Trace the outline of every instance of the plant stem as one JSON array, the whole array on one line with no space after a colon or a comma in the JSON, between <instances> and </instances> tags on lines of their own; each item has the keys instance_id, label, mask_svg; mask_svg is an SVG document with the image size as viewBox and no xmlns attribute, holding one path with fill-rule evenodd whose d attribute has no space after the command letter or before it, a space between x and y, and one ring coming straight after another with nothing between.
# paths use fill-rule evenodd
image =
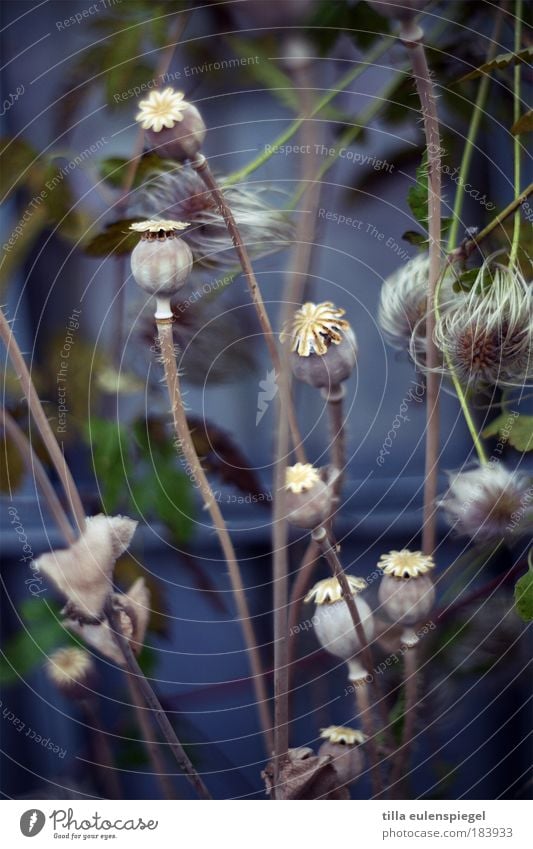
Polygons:
<instances>
[{"instance_id":1,"label":"plant stem","mask_svg":"<svg viewBox=\"0 0 533 849\"><path fill-rule=\"evenodd\" d=\"M325 94L319 99L308 115L299 117L269 145L265 146L265 150L247 165L233 174L225 182L226 186L242 182L252 173L267 162L276 151L279 146L284 144L293 137L308 118L314 118L340 93L345 90L350 83L355 81L370 66L374 65L387 51L393 42L383 36L383 41L369 51L367 55L358 63L356 68L351 70L345 75Z\"/></svg>"},{"instance_id":2,"label":"plant stem","mask_svg":"<svg viewBox=\"0 0 533 849\"><path fill-rule=\"evenodd\" d=\"M106 734L102 731L96 706L91 698L81 700L81 708L85 714L90 734L93 751L93 755L103 789L109 799L119 799L123 798L116 768L114 764L112 751Z\"/></svg>"},{"instance_id":3,"label":"plant stem","mask_svg":"<svg viewBox=\"0 0 533 849\"><path fill-rule=\"evenodd\" d=\"M457 238L460 225L465 194L463 188L466 182L470 168L476 139L484 112L484 108L486 101L491 81L491 74L486 74L480 82L461 161L452 216L452 221L449 233L447 248L448 254L456 246ZM487 63L496 55L498 35L501 27L502 18L501 11L496 21L491 38L491 45L486 58Z\"/></svg>"},{"instance_id":4,"label":"plant stem","mask_svg":"<svg viewBox=\"0 0 533 849\"><path fill-rule=\"evenodd\" d=\"M406 649L404 656L404 686L405 700L403 716L404 724L403 728L402 743L400 747L396 752L390 781L392 785L401 780L409 753L409 748L413 738L416 719L416 710L418 695L418 654L416 646Z\"/></svg>"},{"instance_id":5,"label":"plant stem","mask_svg":"<svg viewBox=\"0 0 533 849\"><path fill-rule=\"evenodd\" d=\"M340 152L354 142L370 121L374 119L379 113L390 101L390 96L398 85L397 77L388 82L375 97L372 103L364 110L360 114L357 119L357 125L349 126L340 136L337 142L334 146L334 152L332 156L328 156L316 172L314 176L315 181L322 180L325 175L333 166L337 160ZM300 187L293 196L289 205L288 209L294 209L301 198L304 190Z\"/></svg>"},{"instance_id":6,"label":"plant stem","mask_svg":"<svg viewBox=\"0 0 533 849\"><path fill-rule=\"evenodd\" d=\"M533 193L533 183L530 183L525 189L498 214L487 226L457 249L451 254L448 261L452 261L458 258L467 258L479 245L488 236L512 214L516 212L519 208Z\"/></svg>"},{"instance_id":7,"label":"plant stem","mask_svg":"<svg viewBox=\"0 0 533 849\"><path fill-rule=\"evenodd\" d=\"M520 193L521 169L521 148L520 135L517 133L514 138L514 192L516 198ZM516 62L514 69L514 122L518 121L520 117L521 105L520 99L521 81L521 62ZM519 209L515 212L514 222L513 237L509 261L509 267L513 267L516 261L518 251L520 235L521 218ZM515 23L515 38L514 42L515 54L520 51L521 44L522 22L523 0L516 0L515 11L516 22Z\"/></svg>"},{"instance_id":8,"label":"plant stem","mask_svg":"<svg viewBox=\"0 0 533 849\"><path fill-rule=\"evenodd\" d=\"M275 495L272 538L273 552L274 598L274 681L276 725L274 756L274 787L279 785L282 766L287 757L289 738L291 675L290 635L288 618L290 611L288 595L288 530L285 505L285 480L288 457L288 424L282 405L278 402L276 408L276 435L274 469ZM300 215L297 221L291 264L286 277L280 310L279 326L284 327L290 320L303 295L311 260L316 218L313 212L318 203L321 187L320 182L313 181L314 157L311 153L301 159L300 177L304 187L305 205L308 211ZM313 150L320 137L317 127L307 120L311 107L309 100L313 80L309 68L306 64L295 76L295 87L299 97L302 117L301 138ZM287 395L291 397L292 373L290 368L288 347L283 346L280 354L281 368Z\"/></svg>"},{"instance_id":9,"label":"plant stem","mask_svg":"<svg viewBox=\"0 0 533 849\"><path fill-rule=\"evenodd\" d=\"M380 763L379 754L375 737L370 704L368 686L365 682L354 682L356 708L364 733L368 739L366 744L369 751L369 775L374 797L378 797L384 792L379 766Z\"/></svg>"},{"instance_id":10,"label":"plant stem","mask_svg":"<svg viewBox=\"0 0 533 849\"><path fill-rule=\"evenodd\" d=\"M75 541L76 537L55 491L49 479L41 462L33 450L30 442L20 427L6 409L0 407L0 424L16 446L28 471L35 476L35 480L40 488L55 521L66 542L69 546Z\"/></svg>"},{"instance_id":11,"label":"plant stem","mask_svg":"<svg viewBox=\"0 0 533 849\"><path fill-rule=\"evenodd\" d=\"M134 677L145 700L160 728L178 765L200 797L211 800L211 795L186 754L174 730L156 695L141 669L127 639L123 635L121 628L119 612L115 609L111 596L105 607L105 612L116 643L123 657L129 671Z\"/></svg>"},{"instance_id":12,"label":"plant stem","mask_svg":"<svg viewBox=\"0 0 533 849\"><path fill-rule=\"evenodd\" d=\"M409 52L423 116L429 172L428 176L429 272L426 327L427 362L426 389L426 430L423 535L422 546L424 553L432 555L436 545L436 501L438 481L439 435L439 398L438 351L434 340L435 318L435 292L440 273L441 201L441 154L439 126L435 95L424 47L420 40L414 41L406 38L405 44Z\"/></svg>"},{"instance_id":13,"label":"plant stem","mask_svg":"<svg viewBox=\"0 0 533 849\"><path fill-rule=\"evenodd\" d=\"M465 145L463 152L458 180L458 186L455 198L447 249L449 254L455 247L462 213L464 197L463 189L469 172L476 138L478 133L491 80L491 75L487 74L480 83ZM450 355L446 350L444 354L447 368L449 372L480 462L484 464L488 463L488 458L474 422L465 393L456 373ZM491 47L487 54L487 61L491 60L496 53L498 36L501 26L502 18L501 11L497 18L491 38ZM439 279L435 294L435 317L438 322L440 315L440 291L446 269Z\"/></svg>"},{"instance_id":14,"label":"plant stem","mask_svg":"<svg viewBox=\"0 0 533 849\"><path fill-rule=\"evenodd\" d=\"M486 465L488 462L488 456L472 416L465 391L458 377L448 350L444 349L444 355L445 363L449 373L462 410L463 415L469 431L481 465ZM435 300L435 313L436 321L440 321L440 291L448 266L446 266L440 277L436 287Z\"/></svg>"},{"instance_id":15,"label":"plant stem","mask_svg":"<svg viewBox=\"0 0 533 849\"><path fill-rule=\"evenodd\" d=\"M29 412L33 418L49 454L51 460L60 480L69 503L80 532L85 529L85 514L79 493L69 468L48 421L34 386L28 369L19 347L2 310L0 310L0 337L4 343L8 355L27 400Z\"/></svg>"},{"instance_id":16,"label":"plant stem","mask_svg":"<svg viewBox=\"0 0 533 849\"><path fill-rule=\"evenodd\" d=\"M473 603L490 595L496 590L523 571L524 567L524 563L522 562L517 564L508 571L473 591L468 595L451 604L437 612L436 618L440 622L452 616L457 612Z\"/></svg>"},{"instance_id":17,"label":"plant stem","mask_svg":"<svg viewBox=\"0 0 533 849\"><path fill-rule=\"evenodd\" d=\"M115 261L115 288L114 325L112 343L112 362L118 367L122 356L123 340L123 330L125 307L125 272L126 262L124 256L118 256ZM127 208L129 195L134 183L138 168L143 154L145 133L143 127L139 125L133 151L126 171L119 198L116 204L116 212L119 219L124 215ZM187 13L181 13L171 26L168 37L170 43L165 47L157 64L154 75L155 79L161 82L169 68L178 42L181 38L188 22L188 17Z\"/></svg>"},{"instance_id":18,"label":"plant stem","mask_svg":"<svg viewBox=\"0 0 533 849\"><path fill-rule=\"evenodd\" d=\"M225 222L229 234L235 247L251 296L279 383L281 396L289 422L295 453L300 462L305 463L305 454L293 405L291 400L285 373L272 328L252 265L233 214L226 201L210 169L206 158L199 153L191 164L201 177L216 203Z\"/></svg>"},{"instance_id":19,"label":"plant stem","mask_svg":"<svg viewBox=\"0 0 533 849\"><path fill-rule=\"evenodd\" d=\"M175 358L171 321L160 319L157 324L161 354L171 405L174 426L180 447L197 484L206 507L209 512L227 563L231 583L250 664L260 721L268 754L272 748L272 725L268 703L269 698L258 647L244 590L238 562L225 522L206 475L198 458L188 426L181 395L179 378Z\"/></svg>"},{"instance_id":20,"label":"plant stem","mask_svg":"<svg viewBox=\"0 0 533 849\"><path fill-rule=\"evenodd\" d=\"M312 538L307 547L297 572L290 594L288 620L289 646L288 658L289 674L289 694L292 690L291 681L295 659L296 629L299 621L303 600L309 588L316 567L319 561L320 550L316 542Z\"/></svg>"},{"instance_id":21,"label":"plant stem","mask_svg":"<svg viewBox=\"0 0 533 849\"><path fill-rule=\"evenodd\" d=\"M332 386L330 390L323 390L323 394L326 398L330 429L330 446L331 462L333 466L338 472L333 485L334 497L338 503L342 487L342 482L345 471L346 463L346 441L343 400L345 395L345 390L343 385Z\"/></svg>"},{"instance_id":22,"label":"plant stem","mask_svg":"<svg viewBox=\"0 0 533 849\"><path fill-rule=\"evenodd\" d=\"M355 601L344 571L335 551L330 542L325 528L319 527L313 531L312 538L317 543L331 570L334 577L338 580L344 600L348 607L359 643L361 647L360 652L362 656L367 672L371 674L374 667L372 655ZM379 755L373 729L370 726L369 741L369 752L372 762L372 771L375 772L377 787L376 792L380 793L383 789L379 769ZM380 712L384 712L384 706L375 675L373 681L378 697L378 703L380 707ZM354 683L355 688L368 686L365 681L360 684ZM383 723L384 731L387 727L387 719L385 715ZM368 708L364 711L368 713Z\"/></svg>"},{"instance_id":23,"label":"plant stem","mask_svg":"<svg viewBox=\"0 0 533 849\"><path fill-rule=\"evenodd\" d=\"M166 773L166 766L150 723L148 719L136 678L128 671L125 672L132 702L138 724L143 738L142 742L146 749L156 777L161 787L163 795L166 799L174 799L179 798L176 794L170 777Z\"/></svg>"},{"instance_id":24,"label":"plant stem","mask_svg":"<svg viewBox=\"0 0 533 849\"><path fill-rule=\"evenodd\" d=\"M274 642L274 797L276 797L276 788L280 785L283 766L288 755L289 711L288 607L288 526L286 518L285 479L289 440L288 419L284 414L279 397L276 405L277 427L275 448L273 521L272 534L273 560L273 620Z\"/></svg>"}]
</instances>

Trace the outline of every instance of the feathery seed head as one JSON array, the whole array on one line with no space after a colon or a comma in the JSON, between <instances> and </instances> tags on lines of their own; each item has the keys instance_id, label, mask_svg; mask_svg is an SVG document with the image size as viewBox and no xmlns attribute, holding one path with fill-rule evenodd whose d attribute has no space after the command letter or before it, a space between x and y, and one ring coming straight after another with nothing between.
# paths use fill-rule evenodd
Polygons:
<instances>
[{"instance_id":1,"label":"feathery seed head","mask_svg":"<svg viewBox=\"0 0 533 849\"><path fill-rule=\"evenodd\" d=\"M456 373L463 383L471 385L487 384L496 385L522 385L533 380L533 293L531 284L527 283L520 271L499 266L490 272L486 262L480 269L477 278L469 292L453 298L444 308L435 329L435 342L439 349L449 357ZM491 282L487 286L487 277Z\"/></svg>"},{"instance_id":2,"label":"feathery seed head","mask_svg":"<svg viewBox=\"0 0 533 849\"><path fill-rule=\"evenodd\" d=\"M450 525L458 534L472 539L497 540L516 537L531 531L533 518L533 482L526 475L516 471L510 471L500 464L492 463L450 476L449 488L440 503Z\"/></svg>"}]
</instances>

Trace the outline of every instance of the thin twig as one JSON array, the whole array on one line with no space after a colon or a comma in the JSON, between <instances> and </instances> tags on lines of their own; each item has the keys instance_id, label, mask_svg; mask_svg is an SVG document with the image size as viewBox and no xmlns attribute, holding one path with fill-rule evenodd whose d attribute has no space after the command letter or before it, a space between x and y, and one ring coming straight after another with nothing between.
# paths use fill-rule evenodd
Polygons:
<instances>
[{"instance_id":1,"label":"thin twig","mask_svg":"<svg viewBox=\"0 0 533 849\"><path fill-rule=\"evenodd\" d=\"M427 365L426 388L426 435L422 549L427 554L433 554L436 544L436 501L438 484L439 434L439 377L438 373L439 355L434 339L435 321L435 292L440 273L441 203L441 154L439 124L434 90L423 44L419 41L405 40L410 54L413 72L420 101L424 125L428 163L428 219L429 242L429 271L426 328L426 361Z\"/></svg>"},{"instance_id":2,"label":"thin twig","mask_svg":"<svg viewBox=\"0 0 533 849\"><path fill-rule=\"evenodd\" d=\"M285 478L288 459L288 426L282 405L278 402L276 409L276 434L274 468L275 494L273 524L274 625L274 669L276 728L274 754L274 788L278 784L281 768L287 756L290 726L291 648L289 621L290 608L288 596L288 531L285 507ZM301 167L301 180L306 187L304 194L306 212L300 215L297 222L291 265L286 277L280 311L279 326L283 327L289 322L294 311L302 299L309 271L314 240L316 216L313 212L318 205L321 186L320 181L314 181L314 155L304 155ZM295 87L300 101L302 140L312 151L320 139L318 126L306 120L311 108L310 97L312 83L309 67L304 67L295 76ZM291 397L292 375L289 363L289 352L286 346L281 349L280 356L284 387L287 397Z\"/></svg>"},{"instance_id":3,"label":"thin twig","mask_svg":"<svg viewBox=\"0 0 533 849\"><path fill-rule=\"evenodd\" d=\"M418 648L414 646L406 649L404 656L404 692L405 698L403 714L403 730L401 746L396 751L390 781L391 786L401 780L410 752L410 745L413 739L416 720L416 708L418 697Z\"/></svg>"},{"instance_id":4,"label":"thin twig","mask_svg":"<svg viewBox=\"0 0 533 849\"><path fill-rule=\"evenodd\" d=\"M346 432L344 416L344 406L343 402L345 394L344 386L340 385L325 391L330 430L330 449L331 463L337 474L333 483L333 489L336 505L340 497L346 465Z\"/></svg>"},{"instance_id":5,"label":"thin twig","mask_svg":"<svg viewBox=\"0 0 533 849\"><path fill-rule=\"evenodd\" d=\"M28 471L33 475L49 507L51 513L66 542L70 547L75 541L76 537L65 512L40 460L33 450L30 442L18 424L6 409L0 407L0 425L4 428L5 432L12 440L17 448Z\"/></svg>"},{"instance_id":6,"label":"thin twig","mask_svg":"<svg viewBox=\"0 0 533 849\"><path fill-rule=\"evenodd\" d=\"M74 480L46 416L32 381L31 376L14 335L6 319L2 310L0 310L0 337L4 343L9 357L28 403L28 407L30 414L33 418L49 454L51 460L60 480L69 503L80 532L85 529L85 514L79 493Z\"/></svg>"},{"instance_id":7,"label":"thin twig","mask_svg":"<svg viewBox=\"0 0 533 849\"><path fill-rule=\"evenodd\" d=\"M448 262L453 262L458 259L467 258L479 245L487 237L511 215L516 212L521 205L533 194L533 183L531 183L512 201L484 228L481 231L455 250L449 255Z\"/></svg>"},{"instance_id":8,"label":"thin twig","mask_svg":"<svg viewBox=\"0 0 533 849\"><path fill-rule=\"evenodd\" d=\"M134 676L144 699L151 711L161 730L178 765L200 797L207 799L212 798L207 788L186 754L174 730L156 695L141 669L128 641L122 633L119 612L115 607L110 597L105 607L105 613L112 631L114 639L124 659L129 672Z\"/></svg>"},{"instance_id":9,"label":"thin twig","mask_svg":"<svg viewBox=\"0 0 533 849\"><path fill-rule=\"evenodd\" d=\"M359 612L343 568L337 555L330 542L325 528L321 527L313 531L313 539L318 545L331 570L334 577L338 580L344 600L348 608L360 646L360 652L368 673L372 673L374 666L372 655L362 623ZM367 725L370 730L369 736L369 753L372 764L372 771L376 785L375 792L381 793L383 788L379 765L380 761L373 726ZM359 686L364 687L368 686L365 681L360 684L354 683L355 688ZM383 721L383 729L387 729L387 720L386 715ZM373 684L378 692L377 680L374 675ZM380 697L378 701L381 710L384 705Z\"/></svg>"},{"instance_id":10,"label":"thin twig","mask_svg":"<svg viewBox=\"0 0 533 849\"><path fill-rule=\"evenodd\" d=\"M109 799L122 799L123 795L119 781L116 767L114 763L112 751L106 733L101 729L96 705L92 698L82 699L81 708L85 714L90 735L95 761L104 791Z\"/></svg>"},{"instance_id":11,"label":"thin twig","mask_svg":"<svg viewBox=\"0 0 533 849\"><path fill-rule=\"evenodd\" d=\"M171 321L164 319L157 321L161 358L164 368L171 406L174 426L180 449L184 456L194 479L197 484L206 507L209 512L227 564L231 583L251 668L258 711L267 753L272 751L272 724L269 707L269 698L263 668L235 551L222 514L198 457L189 429L181 395L179 377L175 357Z\"/></svg>"},{"instance_id":12,"label":"thin twig","mask_svg":"<svg viewBox=\"0 0 533 849\"><path fill-rule=\"evenodd\" d=\"M208 165L206 158L202 154L198 154L191 164L202 179L215 201L224 220L238 256L248 287L279 383L280 397L285 408L284 412L288 419L294 450L299 462L305 463L305 453L297 421L280 355L271 324L249 256L232 212Z\"/></svg>"},{"instance_id":13,"label":"thin twig","mask_svg":"<svg viewBox=\"0 0 533 849\"><path fill-rule=\"evenodd\" d=\"M289 643L288 657L289 675L289 694L292 690L291 678L293 674L293 666L295 662L295 652L297 628L300 619L302 604L310 586L312 578L320 557L320 549L315 541L311 539L306 549L295 578L291 591L289 601L288 625Z\"/></svg>"},{"instance_id":14,"label":"thin twig","mask_svg":"<svg viewBox=\"0 0 533 849\"><path fill-rule=\"evenodd\" d=\"M146 749L156 777L160 784L163 795L166 799L174 799L179 798L175 792L171 778L166 772L166 766L147 714L136 678L129 671L125 672L135 714L142 736L141 742Z\"/></svg>"},{"instance_id":15,"label":"thin twig","mask_svg":"<svg viewBox=\"0 0 533 849\"><path fill-rule=\"evenodd\" d=\"M367 738L367 743L369 754L369 775L374 796L377 797L383 793L384 788L382 783L379 765L380 765L379 752L377 747L369 697L368 685L364 682L353 682L355 693L356 708L362 725L363 731Z\"/></svg>"}]
</instances>

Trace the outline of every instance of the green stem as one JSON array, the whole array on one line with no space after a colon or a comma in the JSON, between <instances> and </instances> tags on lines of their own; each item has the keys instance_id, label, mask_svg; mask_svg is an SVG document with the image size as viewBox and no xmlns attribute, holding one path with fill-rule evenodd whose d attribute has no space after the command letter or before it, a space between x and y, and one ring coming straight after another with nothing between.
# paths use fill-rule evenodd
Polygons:
<instances>
[{"instance_id":1,"label":"green stem","mask_svg":"<svg viewBox=\"0 0 533 849\"><path fill-rule=\"evenodd\" d=\"M464 193L463 189L470 169L476 138L478 133L491 80L490 75L486 74L480 83L477 95L461 162L452 218L452 224L450 230L447 249L449 254L456 246L458 232L462 213L464 198ZM456 373L448 352L444 352L445 360L469 430L481 463L486 464L488 460L485 450L475 426L465 393ZM501 13L494 27L491 42L491 47L487 55L487 62L496 54L497 38L501 23ZM440 313L440 301L439 296L444 274L440 276L437 286L435 301L435 312L438 321Z\"/></svg>"},{"instance_id":2,"label":"green stem","mask_svg":"<svg viewBox=\"0 0 533 849\"><path fill-rule=\"evenodd\" d=\"M455 196L451 227L449 234L447 249L449 253L456 245L459 227L462 213L464 198L464 193L463 189L470 169L475 143L482 117L491 81L491 75L486 73L479 86L478 91L460 166L457 191ZM496 24L492 39L491 48L487 55L487 61L491 60L496 51L496 40L501 21L501 15Z\"/></svg>"},{"instance_id":3,"label":"green stem","mask_svg":"<svg viewBox=\"0 0 533 849\"><path fill-rule=\"evenodd\" d=\"M488 456L476 427L470 410L465 392L456 373L448 351L444 350L444 355L446 366L450 374L464 417L481 464L485 466L488 462ZM440 322L440 292L443 280L448 269L448 265L446 265L438 281L435 293L435 315L436 323Z\"/></svg>"},{"instance_id":4,"label":"green stem","mask_svg":"<svg viewBox=\"0 0 533 849\"><path fill-rule=\"evenodd\" d=\"M521 148L520 135L517 133L514 138L514 190L515 198L519 196L520 192L521 164ZM514 70L514 122L516 123L520 117L521 63L516 63ZM509 266L513 268L517 257L520 234L520 226L521 222L520 209L515 212L513 236L509 262ZM514 43L515 53L519 52L521 43L522 23L522 14L523 0L516 0L516 8L515 41Z\"/></svg>"},{"instance_id":5,"label":"green stem","mask_svg":"<svg viewBox=\"0 0 533 849\"><path fill-rule=\"evenodd\" d=\"M302 116L294 121L265 150L243 168L229 176L224 182L225 186L241 182L256 170L267 162L279 147L291 139L298 131L305 121L315 117L340 93L346 89L349 84L353 82L371 65L375 64L387 51L391 45L389 38L386 38L370 51L365 58L339 80L336 87L329 89L317 102L308 116Z\"/></svg>"},{"instance_id":6,"label":"green stem","mask_svg":"<svg viewBox=\"0 0 533 849\"><path fill-rule=\"evenodd\" d=\"M396 75L391 79L376 96L371 104L364 110L360 114L357 125L349 126L340 137L338 142L334 147L334 152L332 156L329 156L316 172L314 180L319 182L335 163L341 150L347 147L355 141L363 129L365 129L369 122L374 119L383 107L388 104L390 97L399 84ZM295 209L305 190L306 186L301 186L296 192L292 198L288 208Z\"/></svg>"}]
</instances>

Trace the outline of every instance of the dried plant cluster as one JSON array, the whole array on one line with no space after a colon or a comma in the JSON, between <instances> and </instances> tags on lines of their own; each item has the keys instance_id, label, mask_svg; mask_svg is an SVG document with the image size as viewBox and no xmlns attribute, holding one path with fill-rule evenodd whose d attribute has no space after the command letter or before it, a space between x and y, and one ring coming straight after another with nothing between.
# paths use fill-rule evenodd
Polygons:
<instances>
[{"instance_id":1,"label":"dried plant cluster","mask_svg":"<svg viewBox=\"0 0 533 849\"><path fill-rule=\"evenodd\" d=\"M482 103L477 101L464 151L448 246L441 219L440 126L433 78L424 49L424 2L370 2L378 16L390 19L415 82L423 123L425 156L414 191L419 224L429 226L418 253L383 281L375 318L384 342L412 362L426 391L426 473L419 539L405 539L401 550L389 550L353 570L337 536L352 507L345 501L349 418L358 414L357 401L348 413L345 392L364 358L355 335L364 320L355 308L351 316L332 301L328 286L318 283L312 296L305 281L311 276L313 232L287 209L274 207L270 187L253 176L265 157L243 175L224 173L223 157L213 173L208 158L209 124L203 109L175 87L160 83L131 110L144 147L144 155L132 158L118 204L130 222L120 235L132 256L118 267L129 288L137 284L140 311L152 344L159 383L153 390L166 414L148 422L167 472L183 468L218 540L246 650L259 725L265 743L264 790L273 799L348 799L353 791L375 798L397 798L411 792L406 776L413 756L420 693L431 659L422 635L439 630L439 583L454 566L442 557L436 523L440 516L442 537L464 538L467 559L487 545L516 557L516 605L523 618L533 618L532 586L525 544L533 527L533 484L516 450L509 461L488 455L487 440L499 434L514 398L533 386L533 309L531 265L520 250L520 205L531 190L520 185L520 135L515 133L515 200L478 232L460 241L462 196ZM3 421L41 485L67 544L34 557L32 568L54 586L64 604L59 618L68 642L50 653L45 666L50 683L86 711L94 711L98 658L115 668L127 685L153 769L166 796L175 793L158 746L162 739L198 797L211 798L209 748L204 755L205 780L178 738L173 717L166 714L142 668L154 601L145 576L129 580L125 592L119 566L136 543L137 520L106 512L86 517L78 490L44 414L10 326L2 315L1 334L42 439L65 492L58 501L32 448L6 411ZM273 654L263 647L241 572L238 536L230 531L213 483L212 432L192 424L182 383L188 377L178 349L189 325L195 288L208 274L222 275L225 291L243 279L269 356L273 386L267 401L275 404L276 431L272 501L274 583ZM291 677L298 664L290 622L308 611L315 641L333 670L342 669L351 699L344 726L316 727L315 747L297 745L291 725ZM477 460L449 473L448 487L440 486L439 404L446 405L454 393L473 439ZM274 319L263 298L264 281L256 276L254 261L287 248L293 253L280 316ZM287 45L287 67L301 99L295 128L305 146L311 118L323 107L309 104L307 77L312 64L304 41ZM316 464L307 456L303 411L295 406L300 387L321 406L330 426L330 437ZM507 437L513 449L532 450L531 417L517 414ZM101 379L119 397L137 391L135 375L121 376L118 361ZM515 216L511 243L480 259L484 239L500 238L510 214ZM302 173L303 197L313 207L322 174L312 180L305 160ZM392 656L401 658L401 675L390 684L377 671ZM300 567L295 561L293 536L308 546ZM332 574L312 584L317 562ZM236 446L223 444L237 467L240 459ZM139 344L135 359L147 362L146 348ZM483 410L497 423L478 425ZM203 291L207 301L218 292L214 284ZM262 15L259 4L249 3L249 14ZM296 588L289 598L289 574Z\"/></svg>"}]
</instances>

